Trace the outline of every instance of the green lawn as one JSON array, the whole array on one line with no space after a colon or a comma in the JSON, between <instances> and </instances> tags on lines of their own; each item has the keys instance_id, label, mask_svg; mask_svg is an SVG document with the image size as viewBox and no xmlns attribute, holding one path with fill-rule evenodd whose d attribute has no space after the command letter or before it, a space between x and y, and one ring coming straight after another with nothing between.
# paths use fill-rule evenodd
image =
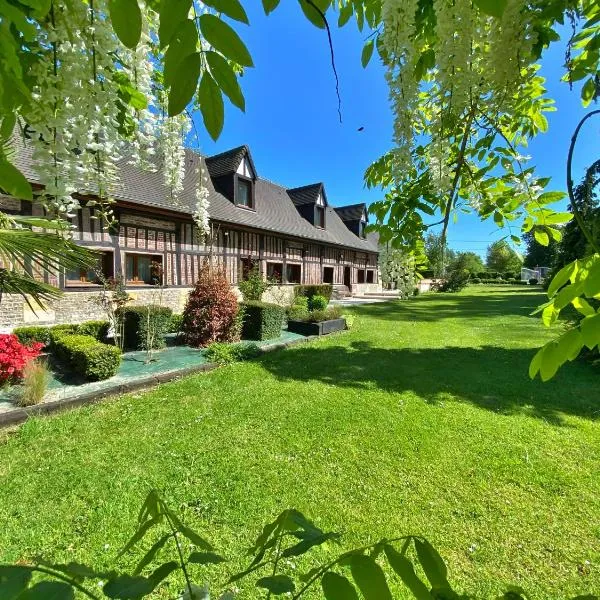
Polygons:
<instances>
[{"instance_id":1,"label":"green lawn","mask_svg":"<svg viewBox=\"0 0 600 600\"><path fill-rule=\"evenodd\" d=\"M470 288L459 295L425 295L409 301L356 307L357 322L353 331L267 355L255 362L237 365L50 418L32 419L0 444L0 560L15 561L41 555L59 561L91 561L100 566L114 566L116 552L133 530L140 503L150 486L158 486L191 525L204 532L221 552L233 560L220 570L218 580L247 563L243 552L262 525L286 507L297 507L323 527L342 532L344 549L389 535L425 534L448 561L452 581L459 590L490 599L503 582L523 585L538 600L600 590L600 377L588 363L569 363L550 384L529 381L526 369L535 349L551 336L529 312L542 301L541 293L515 288ZM331 547L313 552L318 562L341 550ZM116 564L127 568L133 561L127 557ZM256 597L249 582L244 598ZM175 586L158 595L173 598Z\"/></svg>"}]
</instances>

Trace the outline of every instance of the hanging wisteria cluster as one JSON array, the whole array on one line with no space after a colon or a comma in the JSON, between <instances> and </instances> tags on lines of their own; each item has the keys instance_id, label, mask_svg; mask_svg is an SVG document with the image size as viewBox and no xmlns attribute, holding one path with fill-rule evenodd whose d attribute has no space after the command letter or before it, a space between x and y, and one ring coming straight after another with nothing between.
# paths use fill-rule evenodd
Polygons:
<instances>
[{"instance_id":1,"label":"hanging wisteria cluster","mask_svg":"<svg viewBox=\"0 0 600 600\"><path fill-rule=\"evenodd\" d=\"M158 14L142 3L142 37L134 50L125 47L116 36L110 20L107 0L89 0L73 3L63 0L54 0L44 29L40 32L42 57L32 65L35 84L32 106L21 115L29 130L34 163L44 190L43 199L49 210L64 217L72 216L80 204L73 194L88 194L98 198L99 213L111 220L111 205L119 186L119 163L126 162L151 171L161 168L168 194L175 204L180 200L186 171L184 143L192 125L186 111L174 117L167 116L166 94L156 67L161 58L158 40ZM205 177L196 177L196 219L202 232L207 232L208 214L208 195Z\"/></svg>"},{"instance_id":2,"label":"hanging wisteria cluster","mask_svg":"<svg viewBox=\"0 0 600 600\"><path fill-rule=\"evenodd\" d=\"M531 63L532 48L537 39L529 19L526 0L508 0L500 19L484 14L472 0L433 0L434 26L428 29L423 27L423 18L419 19L420 3L416 0L383 0L382 9L383 32L381 42L394 115L394 175L398 181L414 170L415 157L414 150L422 133L430 138L425 158L429 166L434 186L448 194L450 184L451 150L448 145L454 141L457 125L472 123L479 107L501 111L517 100L514 95L524 76L524 67Z\"/></svg>"}]
</instances>

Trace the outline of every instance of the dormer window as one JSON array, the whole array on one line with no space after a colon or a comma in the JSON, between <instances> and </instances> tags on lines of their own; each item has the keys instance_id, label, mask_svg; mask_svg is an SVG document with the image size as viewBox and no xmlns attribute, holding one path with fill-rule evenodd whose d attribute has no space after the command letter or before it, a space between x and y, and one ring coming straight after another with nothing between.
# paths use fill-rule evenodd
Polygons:
<instances>
[{"instance_id":1,"label":"dormer window","mask_svg":"<svg viewBox=\"0 0 600 600\"><path fill-rule=\"evenodd\" d=\"M252 181L247 179L242 178L238 176L237 179L236 200L236 204L243 207L250 208L254 208L253 195L253 188Z\"/></svg>"},{"instance_id":2,"label":"dormer window","mask_svg":"<svg viewBox=\"0 0 600 600\"><path fill-rule=\"evenodd\" d=\"M366 237L366 234L365 229L367 225L367 220L364 214L363 213L359 226L359 237L363 239L367 238Z\"/></svg>"},{"instance_id":3,"label":"dormer window","mask_svg":"<svg viewBox=\"0 0 600 600\"><path fill-rule=\"evenodd\" d=\"M315 225L316 227L324 229L325 227L325 208L320 206L316 206L315 209Z\"/></svg>"}]
</instances>

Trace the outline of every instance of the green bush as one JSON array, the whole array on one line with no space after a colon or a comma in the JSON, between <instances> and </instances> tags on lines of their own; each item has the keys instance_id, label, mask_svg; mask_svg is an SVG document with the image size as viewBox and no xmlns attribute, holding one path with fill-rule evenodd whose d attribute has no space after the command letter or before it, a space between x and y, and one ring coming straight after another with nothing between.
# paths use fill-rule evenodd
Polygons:
<instances>
[{"instance_id":1,"label":"green bush","mask_svg":"<svg viewBox=\"0 0 600 600\"><path fill-rule=\"evenodd\" d=\"M17 337L20 343L26 346L30 345L34 342L38 342L43 344L47 347L51 344L50 330L48 327L40 326L25 326L16 328L12 331Z\"/></svg>"},{"instance_id":2,"label":"green bush","mask_svg":"<svg viewBox=\"0 0 600 600\"><path fill-rule=\"evenodd\" d=\"M539 282L537 278L530 278L529 280L529 284L532 285L537 285Z\"/></svg>"},{"instance_id":3,"label":"green bush","mask_svg":"<svg viewBox=\"0 0 600 600\"><path fill-rule=\"evenodd\" d=\"M439 292L457 292L463 289L469 283L470 274L468 270L464 269L457 269L459 270L452 271L448 277L439 287Z\"/></svg>"},{"instance_id":4,"label":"green bush","mask_svg":"<svg viewBox=\"0 0 600 600\"><path fill-rule=\"evenodd\" d=\"M95 320L93 321L89 321L82 323L77 326L77 333L81 335L89 335L102 342L107 338L110 325L109 321Z\"/></svg>"},{"instance_id":5,"label":"green bush","mask_svg":"<svg viewBox=\"0 0 600 600\"><path fill-rule=\"evenodd\" d=\"M481 283L481 279L479 277L475 277L470 279L470 283L475 284L479 284Z\"/></svg>"},{"instance_id":6,"label":"green bush","mask_svg":"<svg viewBox=\"0 0 600 600\"><path fill-rule=\"evenodd\" d=\"M315 323L324 321L337 319L342 316L342 307L339 305L333 305L323 310L308 311L303 309L291 309L289 313L289 319L291 320Z\"/></svg>"},{"instance_id":7,"label":"green bush","mask_svg":"<svg viewBox=\"0 0 600 600\"><path fill-rule=\"evenodd\" d=\"M326 298L328 302L331 298L333 287L331 284L323 284L321 285L298 285L294 287L294 292L295 296L302 296L306 297L310 299L314 296L322 296Z\"/></svg>"},{"instance_id":8,"label":"green bush","mask_svg":"<svg viewBox=\"0 0 600 600\"><path fill-rule=\"evenodd\" d=\"M208 361L220 364L229 364L238 361L249 360L256 357L262 353L262 351L259 346L253 343L230 344L226 343L216 342L208 346L204 354Z\"/></svg>"},{"instance_id":9,"label":"green bush","mask_svg":"<svg viewBox=\"0 0 600 600\"><path fill-rule=\"evenodd\" d=\"M312 311L321 310L321 311L326 309L329 302L328 299L323 296L319 295L315 295L308 299L309 309Z\"/></svg>"},{"instance_id":10,"label":"green bush","mask_svg":"<svg viewBox=\"0 0 600 600\"><path fill-rule=\"evenodd\" d=\"M178 334L182 331L183 315L181 314L172 314L170 320L169 326L168 333L174 333Z\"/></svg>"},{"instance_id":11,"label":"green bush","mask_svg":"<svg viewBox=\"0 0 600 600\"><path fill-rule=\"evenodd\" d=\"M265 340L277 338L281 335L285 313L285 309L279 305L254 301L245 303L241 305L244 311L243 325L242 334L245 339L256 340Z\"/></svg>"},{"instance_id":12,"label":"green bush","mask_svg":"<svg viewBox=\"0 0 600 600\"><path fill-rule=\"evenodd\" d=\"M295 298L292 306L299 309L303 309L307 311L309 310L309 298L305 296L296 296Z\"/></svg>"},{"instance_id":13,"label":"green bush","mask_svg":"<svg viewBox=\"0 0 600 600\"><path fill-rule=\"evenodd\" d=\"M73 335L78 334L78 324L61 324L50 327L49 332L50 340L50 344L52 348L56 345L58 339L62 338L66 335Z\"/></svg>"},{"instance_id":14,"label":"green bush","mask_svg":"<svg viewBox=\"0 0 600 600\"><path fill-rule=\"evenodd\" d=\"M91 336L85 335L72 335L65 333L55 336L54 344L57 357L69 367L71 371L90 381L98 381L108 379L117 373L121 360L121 354L119 348L101 343Z\"/></svg>"},{"instance_id":15,"label":"green bush","mask_svg":"<svg viewBox=\"0 0 600 600\"><path fill-rule=\"evenodd\" d=\"M123 317L125 348L139 350L160 349L166 347L165 336L169 331L172 317L172 309L160 306L149 305L147 306L140 306L126 307L120 310ZM148 348L149 328L154 337L150 342L151 348Z\"/></svg>"},{"instance_id":16,"label":"green bush","mask_svg":"<svg viewBox=\"0 0 600 600\"><path fill-rule=\"evenodd\" d=\"M254 301L260 301L264 292L269 288L269 282L264 279L261 274L258 265L254 265L247 274L245 279L238 283L238 287L242 295L245 302Z\"/></svg>"}]
</instances>

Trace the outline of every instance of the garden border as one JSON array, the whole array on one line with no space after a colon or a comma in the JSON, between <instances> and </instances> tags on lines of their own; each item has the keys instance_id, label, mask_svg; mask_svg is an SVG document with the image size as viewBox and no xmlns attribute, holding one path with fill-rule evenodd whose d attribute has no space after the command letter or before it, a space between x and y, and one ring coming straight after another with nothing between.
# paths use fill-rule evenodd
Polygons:
<instances>
[{"instance_id":1,"label":"garden border","mask_svg":"<svg viewBox=\"0 0 600 600\"><path fill-rule=\"evenodd\" d=\"M26 421L29 417L49 414L99 402L108 398L119 396L124 394L145 389L150 389L164 383L174 381L189 375L213 370L220 366L218 363L205 363L198 365L151 375L142 378L136 379L130 383L115 383L114 387L85 393L69 398L54 400L29 407L15 407L15 409L0 413L0 428L17 425ZM276 341L261 348L261 354L282 349L298 344L319 339L319 336L308 336L304 338L280 342Z\"/></svg>"}]
</instances>

